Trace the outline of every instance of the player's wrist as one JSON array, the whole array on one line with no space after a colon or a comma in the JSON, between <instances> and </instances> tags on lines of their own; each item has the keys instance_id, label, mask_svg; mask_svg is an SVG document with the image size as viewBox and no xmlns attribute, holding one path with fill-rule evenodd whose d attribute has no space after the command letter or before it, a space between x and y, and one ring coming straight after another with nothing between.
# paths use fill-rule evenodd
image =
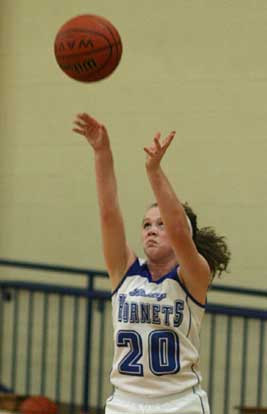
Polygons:
<instances>
[{"instance_id":1,"label":"player's wrist","mask_svg":"<svg viewBox=\"0 0 267 414\"><path fill-rule=\"evenodd\" d=\"M94 155L96 160L98 160L103 159L104 161L113 160L113 156L111 148L109 144L106 145L102 147L94 148Z\"/></svg>"},{"instance_id":2,"label":"player's wrist","mask_svg":"<svg viewBox=\"0 0 267 414\"><path fill-rule=\"evenodd\" d=\"M162 171L160 164L152 165L154 164L146 163L146 171L148 175L159 175L163 172Z\"/></svg>"}]
</instances>

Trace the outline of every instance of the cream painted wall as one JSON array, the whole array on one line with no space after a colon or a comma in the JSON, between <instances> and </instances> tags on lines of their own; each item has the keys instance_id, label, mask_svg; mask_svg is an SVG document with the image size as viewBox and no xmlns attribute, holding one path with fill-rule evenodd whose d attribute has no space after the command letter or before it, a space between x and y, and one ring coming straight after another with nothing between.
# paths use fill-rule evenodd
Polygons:
<instances>
[{"instance_id":1,"label":"cream painted wall","mask_svg":"<svg viewBox=\"0 0 267 414\"><path fill-rule=\"evenodd\" d=\"M224 1L219 0L193 1L184 0L164 2L157 0L138 1L120 0L113 2L101 0L89 2L67 0L63 2L23 0L10 1L2 0L1 27L1 124L0 209L1 231L0 251L2 257L99 268L104 268L101 247L95 189L92 154L88 144L71 132L73 118L78 111L88 111L106 124L109 130L114 151L122 207L124 212L129 242L138 253L142 254L139 239L141 217L146 206L153 198L145 175L143 146L149 144L155 131L161 130L164 135L174 128L178 135L163 163L166 172L181 198L190 202L198 213L200 225L214 225L218 232L227 236L233 255L230 275L223 278L223 283L266 288L265 236L267 228L266 161L267 61L265 52L267 2L246 0ZM69 18L81 13L91 13L105 16L115 24L121 33L124 49L121 65L109 79L93 84L81 84L66 77L57 66L53 54L53 41L58 28Z\"/></svg>"}]
</instances>

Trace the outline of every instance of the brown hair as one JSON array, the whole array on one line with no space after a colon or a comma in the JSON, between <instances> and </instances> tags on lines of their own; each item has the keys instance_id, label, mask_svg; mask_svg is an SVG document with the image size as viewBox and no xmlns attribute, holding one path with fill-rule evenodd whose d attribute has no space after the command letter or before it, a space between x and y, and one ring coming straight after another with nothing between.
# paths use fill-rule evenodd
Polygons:
<instances>
[{"instance_id":1,"label":"brown hair","mask_svg":"<svg viewBox=\"0 0 267 414\"><path fill-rule=\"evenodd\" d=\"M187 202L182 204L182 205L191 223L193 232L193 236L192 236L198 251L207 261L209 265L211 272L211 279L213 280L215 276L220 276L223 271L228 272L228 265L231 257L231 253L225 240L225 237L217 235L215 231L212 227L204 227L199 230L197 223L197 216ZM149 209L154 207L158 207L158 203L154 203L149 206Z\"/></svg>"}]
</instances>

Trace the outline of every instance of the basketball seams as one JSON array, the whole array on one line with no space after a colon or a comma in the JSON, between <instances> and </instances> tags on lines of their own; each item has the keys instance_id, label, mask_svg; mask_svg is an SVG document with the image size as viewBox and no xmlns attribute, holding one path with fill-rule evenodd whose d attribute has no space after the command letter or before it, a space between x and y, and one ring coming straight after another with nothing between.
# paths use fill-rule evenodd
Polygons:
<instances>
[{"instance_id":1,"label":"basketball seams","mask_svg":"<svg viewBox=\"0 0 267 414\"><path fill-rule=\"evenodd\" d=\"M121 42L119 34L113 26L113 28L116 35L119 39L119 41L116 41L115 35L114 35L109 23L103 19L102 25L106 28L111 35L114 41L114 45L116 46L117 57L117 61L119 61L121 57L121 54L119 54L118 46L116 45L121 44Z\"/></svg>"},{"instance_id":2,"label":"basketball seams","mask_svg":"<svg viewBox=\"0 0 267 414\"><path fill-rule=\"evenodd\" d=\"M84 32L89 33L92 35L96 35L105 40L107 44L104 48L104 45L101 49L107 48L111 48L111 44L109 39L103 34L95 31L82 29L70 29L67 31L58 33L58 34L55 40L55 50L58 54L58 56L62 57L58 51L56 47L57 41L60 40L61 37L66 37L65 34L68 33L72 33L74 32L81 33L79 32L86 33ZM79 56L79 54L72 53L70 56ZM100 50L99 49L95 49L91 52L93 53L96 51ZM87 53L89 52L84 52Z\"/></svg>"},{"instance_id":3,"label":"basketball seams","mask_svg":"<svg viewBox=\"0 0 267 414\"><path fill-rule=\"evenodd\" d=\"M103 18L100 18L101 21L99 23L103 25L108 31L111 35L115 43L111 44L111 50L114 50L113 46L116 46L116 54L117 52L116 61L116 67L119 62L121 58L122 51L122 47L121 48L121 53L119 53L119 50L118 45L120 45L122 46L120 35L119 34L113 25L109 24L111 23L109 22ZM112 30L110 29L113 29L116 34L116 38L114 34ZM94 73L96 73L100 71L100 70L96 72ZM118 40L116 41L117 36Z\"/></svg>"},{"instance_id":4,"label":"basketball seams","mask_svg":"<svg viewBox=\"0 0 267 414\"><path fill-rule=\"evenodd\" d=\"M79 28L79 29L74 28L61 32L59 32L56 38L56 40L60 37L70 33L84 33L97 34L99 36L104 38L108 43L110 42L106 35L102 33L100 33L94 30L88 29L83 29Z\"/></svg>"},{"instance_id":5,"label":"basketball seams","mask_svg":"<svg viewBox=\"0 0 267 414\"><path fill-rule=\"evenodd\" d=\"M94 71L93 69L91 73L92 76L99 73L99 71L101 71L107 65L110 60L112 56L112 49L108 47L105 48L104 47L102 51L106 49L109 50L109 54L106 61L99 67ZM77 55L81 57L86 55L87 56L89 55L87 54L83 54L81 55ZM85 76L89 74L88 73L84 73ZM80 80L79 78L75 78L76 80ZM72 56L68 56L70 57L74 56L73 54ZM74 63L73 67L75 65ZM99 49L98 52L100 51ZM68 57L67 55L66 58ZM67 62L66 63L67 65ZM81 76L81 73L80 74Z\"/></svg>"},{"instance_id":6,"label":"basketball seams","mask_svg":"<svg viewBox=\"0 0 267 414\"><path fill-rule=\"evenodd\" d=\"M89 52L77 53L78 54L73 53L70 55L62 55L58 54L58 57L63 60L64 60L68 58L90 56L105 50L109 50L109 53L107 58L101 66L97 68L97 70L91 72L91 76L97 75L101 70L107 66L110 61L112 57L112 45L107 37L103 34L95 31L83 29L77 29L73 28L75 29L70 29L64 32L59 33L58 37L57 35L56 42L61 36L61 34L64 38L64 34L74 32L78 33L80 32L84 33L87 32L94 35L97 35L103 38L107 43L107 45L102 47L102 48L95 49ZM84 77L88 76L88 73L84 73ZM80 80L77 76L73 79ZM63 63L62 61L61 64Z\"/></svg>"},{"instance_id":7,"label":"basketball seams","mask_svg":"<svg viewBox=\"0 0 267 414\"><path fill-rule=\"evenodd\" d=\"M89 56L90 54L94 54L102 51L106 49L112 49L114 45L115 44L109 43L111 44L101 47L103 48L94 49L93 51L74 53L67 55L62 55L58 54L59 57L63 59L67 58L83 56L85 55ZM118 44L121 42L117 42Z\"/></svg>"}]
</instances>

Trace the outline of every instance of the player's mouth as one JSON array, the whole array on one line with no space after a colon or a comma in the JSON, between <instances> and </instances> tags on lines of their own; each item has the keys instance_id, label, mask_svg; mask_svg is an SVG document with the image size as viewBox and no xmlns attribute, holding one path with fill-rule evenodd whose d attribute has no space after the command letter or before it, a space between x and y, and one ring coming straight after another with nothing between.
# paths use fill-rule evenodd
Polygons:
<instances>
[{"instance_id":1,"label":"player's mouth","mask_svg":"<svg viewBox=\"0 0 267 414\"><path fill-rule=\"evenodd\" d=\"M156 240L152 239L148 239L146 242L147 246L154 246L158 244Z\"/></svg>"}]
</instances>

